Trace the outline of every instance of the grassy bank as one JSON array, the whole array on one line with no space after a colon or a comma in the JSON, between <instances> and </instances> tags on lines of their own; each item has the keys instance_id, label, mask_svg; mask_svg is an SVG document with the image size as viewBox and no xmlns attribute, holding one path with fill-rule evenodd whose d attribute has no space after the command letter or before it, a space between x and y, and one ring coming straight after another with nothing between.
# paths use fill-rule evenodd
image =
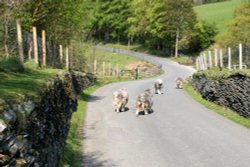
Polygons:
<instances>
[{"instance_id":1,"label":"grassy bank","mask_svg":"<svg viewBox=\"0 0 250 167\"><path fill-rule=\"evenodd\" d=\"M27 95L32 96L36 95L38 92L42 90L42 85L44 84L50 79L62 70L54 69L40 69L38 70L20 73L8 72L0 72L0 98L8 100L17 99L23 95Z\"/></svg>"},{"instance_id":2,"label":"grassy bank","mask_svg":"<svg viewBox=\"0 0 250 167\"><path fill-rule=\"evenodd\" d=\"M199 19L207 21L207 22L215 24L219 31L219 33L222 33L226 31L228 22L232 20L233 19L234 11L235 7L241 3L241 0L230 0L228 1L216 3L207 4L199 6L194 7L195 12L196 12Z\"/></svg>"},{"instance_id":3,"label":"grassy bank","mask_svg":"<svg viewBox=\"0 0 250 167\"><path fill-rule=\"evenodd\" d=\"M194 90L192 86L190 84L186 84L185 83L184 88L188 93L191 97L201 104L205 106L207 108L214 111L219 114L239 124L248 128L250 128L250 120L243 117L239 115L231 110L224 107L222 107L211 102L207 101L204 99L202 97L198 92Z\"/></svg>"}]
</instances>

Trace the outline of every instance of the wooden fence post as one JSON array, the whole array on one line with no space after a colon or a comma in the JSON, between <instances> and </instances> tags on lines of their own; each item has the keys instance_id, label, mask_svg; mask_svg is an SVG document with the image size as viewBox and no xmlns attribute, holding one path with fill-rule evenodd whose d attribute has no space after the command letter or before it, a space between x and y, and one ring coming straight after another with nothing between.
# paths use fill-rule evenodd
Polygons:
<instances>
[{"instance_id":1,"label":"wooden fence post","mask_svg":"<svg viewBox=\"0 0 250 167\"><path fill-rule=\"evenodd\" d=\"M200 59L196 58L196 70L199 70L199 60Z\"/></svg>"},{"instance_id":2,"label":"wooden fence post","mask_svg":"<svg viewBox=\"0 0 250 167\"><path fill-rule=\"evenodd\" d=\"M229 46L228 51L228 69L231 70L231 48Z\"/></svg>"},{"instance_id":3,"label":"wooden fence post","mask_svg":"<svg viewBox=\"0 0 250 167\"><path fill-rule=\"evenodd\" d=\"M222 69L223 65L223 52L221 48L220 50L220 66Z\"/></svg>"},{"instance_id":4,"label":"wooden fence post","mask_svg":"<svg viewBox=\"0 0 250 167\"><path fill-rule=\"evenodd\" d=\"M23 64L24 60L23 45L22 36L22 32L20 22L17 18L16 22L17 30L17 39L19 51L19 53L20 60Z\"/></svg>"},{"instance_id":5,"label":"wooden fence post","mask_svg":"<svg viewBox=\"0 0 250 167\"><path fill-rule=\"evenodd\" d=\"M67 45L66 50L66 70L69 70L69 50Z\"/></svg>"},{"instance_id":6,"label":"wooden fence post","mask_svg":"<svg viewBox=\"0 0 250 167\"><path fill-rule=\"evenodd\" d=\"M217 49L214 50L215 53L214 54L215 65L217 68L218 64L218 58Z\"/></svg>"},{"instance_id":7,"label":"wooden fence post","mask_svg":"<svg viewBox=\"0 0 250 167\"><path fill-rule=\"evenodd\" d=\"M212 56L211 51L208 51L209 59L209 67L212 68L213 67Z\"/></svg>"},{"instance_id":8,"label":"wooden fence post","mask_svg":"<svg viewBox=\"0 0 250 167\"><path fill-rule=\"evenodd\" d=\"M203 57L204 56L200 55L201 68L201 70L204 70L205 69Z\"/></svg>"},{"instance_id":9,"label":"wooden fence post","mask_svg":"<svg viewBox=\"0 0 250 167\"><path fill-rule=\"evenodd\" d=\"M242 44L240 42L239 47L239 69L242 70Z\"/></svg>"},{"instance_id":10,"label":"wooden fence post","mask_svg":"<svg viewBox=\"0 0 250 167\"><path fill-rule=\"evenodd\" d=\"M206 54L204 52L203 56L204 60L204 65L206 67L204 67L206 71L207 67L208 67L207 62Z\"/></svg>"},{"instance_id":11,"label":"wooden fence post","mask_svg":"<svg viewBox=\"0 0 250 167\"><path fill-rule=\"evenodd\" d=\"M94 74L97 74L97 60L94 60Z\"/></svg>"},{"instance_id":12,"label":"wooden fence post","mask_svg":"<svg viewBox=\"0 0 250 167\"><path fill-rule=\"evenodd\" d=\"M36 64L40 63L38 61L38 52L37 37L37 32L36 27L33 27L33 36L34 50L34 59Z\"/></svg>"},{"instance_id":13,"label":"wooden fence post","mask_svg":"<svg viewBox=\"0 0 250 167\"><path fill-rule=\"evenodd\" d=\"M109 75L112 75L111 70L111 63L109 63Z\"/></svg>"},{"instance_id":14,"label":"wooden fence post","mask_svg":"<svg viewBox=\"0 0 250 167\"><path fill-rule=\"evenodd\" d=\"M46 66L46 37L45 30L42 30L42 50L43 64L42 62L43 66Z\"/></svg>"},{"instance_id":15,"label":"wooden fence post","mask_svg":"<svg viewBox=\"0 0 250 167\"><path fill-rule=\"evenodd\" d=\"M62 66L63 62L63 49L62 45L59 45L59 49L60 59L60 63Z\"/></svg>"}]
</instances>

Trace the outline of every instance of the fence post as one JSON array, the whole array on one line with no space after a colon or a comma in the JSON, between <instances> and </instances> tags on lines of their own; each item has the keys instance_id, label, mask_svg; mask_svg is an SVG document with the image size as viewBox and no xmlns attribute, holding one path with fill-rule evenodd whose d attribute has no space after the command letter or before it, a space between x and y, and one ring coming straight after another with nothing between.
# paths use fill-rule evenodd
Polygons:
<instances>
[{"instance_id":1,"label":"fence post","mask_svg":"<svg viewBox=\"0 0 250 167\"><path fill-rule=\"evenodd\" d=\"M97 60L94 60L94 74L97 74Z\"/></svg>"},{"instance_id":2,"label":"fence post","mask_svg":"<svg viewBox=\"0 0 250 167\"><path fill-rule=\"evenodd\" d=\"M231 70L231 48L229 46L228 51L228 69Z\"/></svg>"},{"instance_id":3,"label":"fence post","mask_svg":"<svg viewBox=\"0 0 250 167\"><path fill-rule=\"evenodd\" d=\"M139 75L139 71L138 66L135 70L136 74L135 79L137 80Z\"/></svg>"},{"instance_id":4,"label":"fence post","mask_svg":"<svg viewBox=\"0 0 250 167\"><path fill-rule=\"evenodd\" d=\"M199 70L199 60L200 59L196 58L196 69Z\"/></svg>"},{"instance_id":5,"label":"fence post","mask_svg":"<svg viewBox=\"0 0 250 167\"><path fill-rule=\"evenodd\" d=\"M217 55L218 57L217 53L217 49L216 48L214 52L216 53L214 53L215 65L217 68L218 64L218 59Z\"/></svg>"},{"instance_id":6,"label":"fence post","mask_svg":"<svg viewBox=\"0 0 250 167\"><path fill-rule=\"evenodd\" d=\"M209 67L212 68L213 67L212 56L211 51L208 51L209 59Z\"/></svg>"},{"instance_id":7,"label":"fence post","mask_svg":"<svg viewBox=\"0 0 250 167\"><path fill-rule=\"evenodd\" d=\"M22 37L22 34L20 22L17 18L16 22L17 30L17 37L19 52L20 60L23 64L24 60L23 45Z\"/></svg>"},{"instance_id":8,"label":"fence post","mask_svg":"<svg viewBox=\"0 0 250 167\"><path fill-rule=\"evenodd\" d=\"M43 64L42 62L43 66L46 66L46 37L45 30L42 30L42 50Z\"/></svg>"},{"instance_id":9,"label":"fence post","mask_svg":"<svg viewBox=\"0 0 250 167\"><path fill-rule=\"evenodd\" d=\"M33 27L33 36L34 50L34 55L35 63L38 64L39 63L38 60L38 52L37 37L37 32L36 27Z\"/></svg>"},{"instance_id":10,"label":"fence post","mask_svg":"<svg viewBox=\"0 0 250 167\"><path fill-rule=\"evenodd\" d=\"M203 57L204 56L200 55L201 68L203 71L205 69Z\"/></svg>"},{"instance_id":11,"label":"fence post","mask_svg":"<svg viewBox=\"0 0 250 167\"><path fill-rule=\"evenodd\" d=\"M112 75L111 70L111 63L109 63L109 75Z\"/></svg>"},{"instance_id":12,"label":"fence post","mask_svg":"<svg viewBox=\"0 0 250 167\"><path fill-rule=\"evenodd\" d=\"M223 52L221 48L220 50L220 66L222 69L223 65Z\"/></svg>"},{"instance_id":13,"label":"fence post","mask_svg":"<svg viewBox=\"0 0 250 167\"><path fill-rule=\"evenodd\" d=\"M60 59L60 63L62 66L63 62L63 49L62 45L59 45L59 49Z\"/></svg>"},{"instance_id":14,"label":"fence post","mask_svg":"<svg viewBox=\"0 0 250 167\"><path fill-rule=\"evenodd\" d=\"M242 44L240 42L239 47L239 69L242 70Z\"/></svg>"},{"instance_id":15,"label":"fence post","mask_svg":"<svg viewBox=\"0 0 250 167\"><path fill-rule=\"evenodd\" d=\"M69 50L67 46L66 49L66 70L69 70Z\"/></svg>"},{"instance_id":16,"label":"fence post","mask_svg":"<svg viewBox=\"0 0 250 167\"><path fill-rule=\"evenodd\" d=\"M203 55L204 61L205 71L207 68L207 60L205 52Z\"/></svg>"}]
</instances>

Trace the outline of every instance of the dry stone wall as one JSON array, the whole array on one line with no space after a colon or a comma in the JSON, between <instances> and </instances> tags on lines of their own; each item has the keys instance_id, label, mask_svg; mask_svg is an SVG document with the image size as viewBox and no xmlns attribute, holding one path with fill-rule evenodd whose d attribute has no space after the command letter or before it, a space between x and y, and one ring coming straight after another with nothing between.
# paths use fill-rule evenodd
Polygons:
<instances>
[{"instance_id":1,"label":"dry stone wall","mask_svg":"<svg viewBox=\"0 0 250 167\"><path fill-rule=\"evenodd\" d=\"M92 85L96 82L96 78L93 75L73 72L67 72L56 77L46 85L41 95L34 97L24 97L23 100L17 102L0 100L0 166L13 167L21 166L47 167L55 167L57 166L64 147L70 125L71 114L76 111L77 105L77 98L82 90Z\"/></svg>"},{"instance_id":2,"label":"dry stone wall","mask_svg":"<svg viewBox=\"0 0 250 167\"><path fill-rule=\"evenodd\" d=\"M216 79L211 79L207 78L204 74L197 74L193 75L193 78L191 82L194 87L202 96L202 97L219 105L224 106L231 109L236 112L240 115L249 119L250 119L250 76L249 76L245 74L238 73L236 73L226 78Z\"/></svg>"}]
</instances>

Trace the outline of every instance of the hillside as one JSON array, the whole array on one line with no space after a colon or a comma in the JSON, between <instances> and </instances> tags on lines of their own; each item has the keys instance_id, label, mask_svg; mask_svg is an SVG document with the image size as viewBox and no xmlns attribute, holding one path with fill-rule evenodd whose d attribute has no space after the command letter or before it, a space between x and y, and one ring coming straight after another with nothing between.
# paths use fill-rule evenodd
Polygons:
<instances>
[{"instance_id":1,"label":"hillside","mask_svg":"<svg viewBox=\"0 0 250 167\"><path fill-rule=\"evenodd\" d=\"M233 19L234 10L236 6L240 4L242 0L231 0L229 1L217 3L207 4L199 6L194 7L194 9L196 12L199 19L205 20L209 22L210 23L215 23L219 31L219 33L225 32L227 29L227 23L231 20Z\"/></svg>"}]
</instances>

